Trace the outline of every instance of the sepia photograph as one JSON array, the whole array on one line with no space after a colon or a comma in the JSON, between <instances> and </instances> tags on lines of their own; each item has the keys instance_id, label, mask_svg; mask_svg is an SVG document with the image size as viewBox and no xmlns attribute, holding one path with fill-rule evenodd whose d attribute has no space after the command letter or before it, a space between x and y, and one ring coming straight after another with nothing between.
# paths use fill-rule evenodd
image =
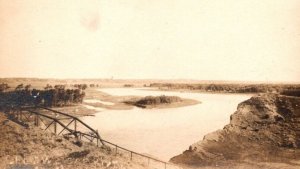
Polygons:
<instances>
[{"instance_id":1,"label":"sepia photograph","mask_svg":"<svg viewBox=\"0 0 300 169\"><path fill-rule=\"evenodd\" d=\"M294 0L98 0L0 0L0 169L300 169L300 0Z\"/></svg>"}]
</instances>

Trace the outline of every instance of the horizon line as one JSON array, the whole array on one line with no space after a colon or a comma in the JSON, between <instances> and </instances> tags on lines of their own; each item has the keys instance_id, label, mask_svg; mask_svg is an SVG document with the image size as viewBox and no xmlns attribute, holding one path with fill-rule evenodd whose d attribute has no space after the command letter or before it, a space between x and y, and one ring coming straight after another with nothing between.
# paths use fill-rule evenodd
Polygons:
<instances>
[{"instance_id":1,"label":"horizon line","mask_svg":"<svg viewBox=\"0 0 300 169\"><path fill-rule=\"evenodd\" d=\"M56 78L50 77L52 78L42 77L0 77L0 81L2 79L31 79L50 80L110 80L114 81L121 80L126 80L131 81L129 80L136 81L160 81L184 81L203 82L218 82L223 83L221 82L232 83L239 83L258 84L300 84L300 81L259 81L251 80L253 81L247 80L210 80L204 79L206 80L196 79L192 79L186 78L188 79L182 78L168 78L164 79L160 78L99 78L64 78L60 77Z\"/></svg>"}]
</instances>

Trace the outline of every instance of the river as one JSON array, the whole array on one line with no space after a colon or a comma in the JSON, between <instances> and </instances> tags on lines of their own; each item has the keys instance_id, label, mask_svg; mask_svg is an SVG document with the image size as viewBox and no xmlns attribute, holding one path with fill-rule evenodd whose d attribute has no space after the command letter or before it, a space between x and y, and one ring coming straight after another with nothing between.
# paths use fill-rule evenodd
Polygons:
<instances>
[{"instance_id":1,"label":"river","mask_svg":"<svg viewBox=\"0 0 300 169\"><path fill-rule=\"evenodd\" d=\"M98 130L102 138L124 147L140 153L149 154L164 160L168 160L172 157L181 153L185 150L192 144L202 139L204 135L213 131L224 128L222 127L229 123L230 115L236 111L238 103L250 98L252 95L240 94L221 94L199 93L161 91L147 90L136 88L104 88L99 90L111 95L124 96L132 95L137 96L146 96L150 95L155 96L163 95L172 96L178 96L184 98L199 100L201 103L195 105L177 108L157 109L150 109L134 108L130 110L117 110L99 109L99 113L95 113L95 117L84 117L82 120L94 128Z\"/></svg>"}]
</instances>

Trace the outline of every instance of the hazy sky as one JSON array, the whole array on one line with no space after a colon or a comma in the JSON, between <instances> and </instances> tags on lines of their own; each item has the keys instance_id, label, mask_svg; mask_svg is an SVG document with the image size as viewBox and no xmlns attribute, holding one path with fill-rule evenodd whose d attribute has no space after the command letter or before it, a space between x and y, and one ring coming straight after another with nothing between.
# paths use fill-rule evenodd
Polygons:
<instances>
[{"instance_id":1,"label":"hazy sky","mask_svg":"<svg viewBox=\"0 0 300 169\"><path fill-rule=\"evenodd\" d=\"M300 81L300 0L294 0L168 0L11 0L0 0L0 77L85 78L142 78L172 79L177 78L207 80L289 81Z\"/></svg>"}]
</instances>

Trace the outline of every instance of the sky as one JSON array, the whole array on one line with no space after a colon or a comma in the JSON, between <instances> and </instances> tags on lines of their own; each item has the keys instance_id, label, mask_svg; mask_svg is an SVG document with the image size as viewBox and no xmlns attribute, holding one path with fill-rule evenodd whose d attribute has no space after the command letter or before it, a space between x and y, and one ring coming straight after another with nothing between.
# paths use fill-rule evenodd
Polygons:
<instances>
[{"instance_id":1,"label":"sky","mask_svg":"<svg viewBox=\"0 0 300 169\"><path fill-rule=\"evenodd\" d=\"M139 79L181 79L214 80L263 81L300 82L300 12L300 0L228 0L224 1L214 0L83 0L0 0L0 77L27 77L50 78L104 78Z\"/></svg>"}]
</instances>

